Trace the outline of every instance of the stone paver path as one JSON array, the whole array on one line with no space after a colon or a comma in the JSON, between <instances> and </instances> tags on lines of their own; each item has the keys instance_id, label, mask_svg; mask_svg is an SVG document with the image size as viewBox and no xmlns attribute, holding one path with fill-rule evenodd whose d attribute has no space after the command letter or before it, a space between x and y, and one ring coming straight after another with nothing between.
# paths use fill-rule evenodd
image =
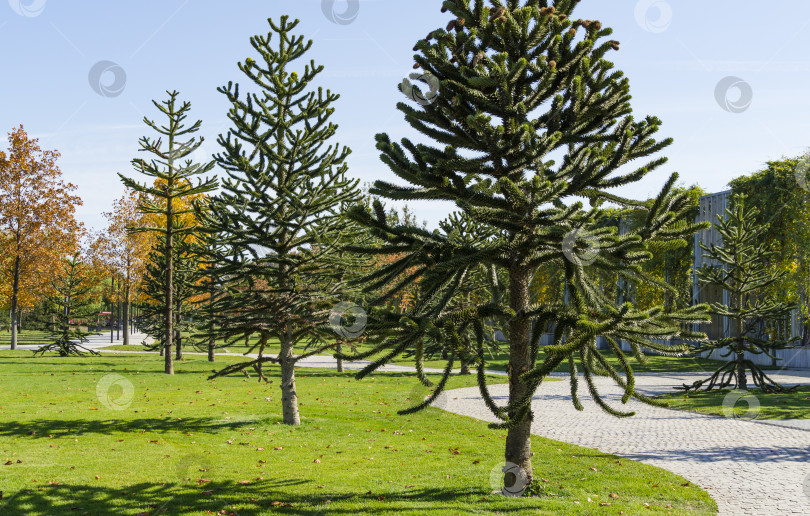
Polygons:
<instances>
[{"instance_id":1,"label":"stone paver path","mask_svg":"<svg viewBox=\"0 0 810 516\"><path fill-rule=\"evenodd\" d=\"M706 489L718 503L719 515L810 515L810 420L765 421L730 419L653 407L631 400L625 407L620 404L620 390L607 378L595 379L605 397L613 406L637 412L632 418L616 418L605 413L589 398L584 380L580 382L580 392L585 410L581 412L575 410L570 400L570 389L566 374L561 382L544 382L535 398L535 420L531 428L534 434L615 454L669 470ZM476 387L447 391L434 402L434 406L455 413L487 421L495 420L482 401ZM636 375L637 390L648 395L672 392L672 388L704 377L706 373L641 373ZM810 371L789 370L769 375L782 384L810 384ZM330 356L312 356L299 362L299 367L336 368L335 359ZM87 347L99 349L110 345L109 333L92 337ZM507 385L492 386L491 393L502 404L506 402ZM381 371L401 372L415 370L409 366L387 365ZM345 370L358 370L369 363L363 362L345 362ZM134 334L131 341L138 345L146 335ZM491 374L505 374L494 370Z\"/></svg>"},{"instance_id":2,"label":"stone paver path","mask_svg":"<svg viewBox=\"0 0 810 516\"><path fill-rule=\"evenodd\" d=\"M720 515L757 515L810 514L810 488L802 485L810 482L810 431L745 420L730 419L648 406L632 399L625 407L620 404L619 390L608 378L597 378L597 383L612 405L636 411L633 418L616 418L603 412L588 396L584 381L579 383L585 411L576 411L570 400L570 389L568 381L543 383L534 400L535 420L531 426L534 434L615 454L666 469L682 476L707 490L717 502ZM435 404L444 410L488 421L495 420L482 401L477 388L448 390ZM683 381L693 381L698 375L637 375L638 390L649 394L667 392ZM774 375L778 381L789 383L810 383L810 373L791 371ZM507 386L494 386L491 391L503 405L506 401Z\"/></svg>"}]
</instances>

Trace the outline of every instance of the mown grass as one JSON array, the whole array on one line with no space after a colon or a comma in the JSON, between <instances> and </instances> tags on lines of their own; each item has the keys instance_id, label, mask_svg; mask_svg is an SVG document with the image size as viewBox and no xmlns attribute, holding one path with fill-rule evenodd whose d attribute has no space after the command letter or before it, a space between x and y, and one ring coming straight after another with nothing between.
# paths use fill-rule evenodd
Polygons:
<instances>
[{"instance_id":1,"label":"mown grass","mask_svg":"<svg viewBox=\"0 0 810 516\"><path fill-rule=\"evenodd\" d=\"M235 376L206 381L212 366L202 357L189 356L178 364L176 376L163 376L160 358L153 355L106 355L88 358L31 357L30 352L0 352L0 485L3 492L0 513L12 515L89 514L242 514L499 514L515 512L538 514L714 514L717 508L706 492L667 471L596 451L541 438L533 438L535 473L546 488L544 497L511 499L491 493L490 474L502 458L505 432L488 428L485 423L433 409L401 417L395 412L419 399L425 392L409 374L381 374L359 381L333 371L299 369L298 384L303 425L293 428L281 424L278 377L271 374L269 386ZM453 387L471 386L475 378L453 377Z\"/></svg>"},{"instance_id":2,"label":"mown grass","mask_svg":"<svg viewBox=\"0 0 810 516\"><path fill-rule=\"evenodd\" d=\"M792 392L776 393L764 393L759 389L750 389L747 394L726 389L720 390L667 394L659 397L668 402L671 408L729 417L742 417L750 419L810 419L810 386L805 385Z\"/></svg>"},{"instance_id":3,"label":"mown grass","mask_svg":"<svg viewBox=\"0 0 810 516\"><path fill-rule=\"evenodd\" d=\"M634 372L641 373L672 372L678 373L685 372L704 372L708 373L717 369L723 362L690 356L682 357L673 357L653 355L646 355L646 363L642 363L634 357L630 357L629 362ZM498 371L506 371L508 363L508 355L505 351L490 354L487 358L487 370ZM221 340L216 343L220 348L216 353L222 353L224 348L231 354L240 354L246 352L248 348L242 342L229 345L225 345ZM439 356L425 359L425 367L431 368L444 369L448 363ZM133 343L137 345L114 345L104 348L110 350L129 351L139 349L139 343ZM615 367L620 369L620 362L613 352L603 351L604 356ZM404 357L399 357L391 361L392 364L413 366L413 358ZM271 340L266 350L268 353L278 352L278 341ZM564 362L554 371L567 373L569 369L568 363ZM357 352L367 351L372 348L360 343L356 348ZM194 349L191 345L183 348L188 351L205 351L202 349ZM542 351L537 360L543 360L545 355ZM295 350L299 353L306 351L303 347ZM460 363L456 362L455 368L460 367ZM351 349L344 349L344 352L351 352ZM323 354L332 354L329 350Z\"/></svg>"}]
</instances>

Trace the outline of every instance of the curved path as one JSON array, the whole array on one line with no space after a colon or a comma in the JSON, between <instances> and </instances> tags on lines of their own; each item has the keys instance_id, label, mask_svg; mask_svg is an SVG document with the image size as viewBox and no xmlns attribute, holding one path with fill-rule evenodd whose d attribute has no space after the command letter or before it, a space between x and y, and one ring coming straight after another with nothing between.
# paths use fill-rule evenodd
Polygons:
<instances>
[{"instance_id":1,"label":"curved path","mask_svg":"<svg viewBox=\"0 0 810 516\"><path fill-rule=\"evenodd\" d=\"M534 434L615 454L669 470L706 489L716 501L721 515L757 515L810 514L810 429L793 428L756 421L732 419L654 407L632 400L624 408L620 402L620 390L608 378L598 378L596 382L613 406L636 411L635 417L619 419L603 412L588 395L584 380L579 384L585 410L578 412L571 403L569 382L547 382L542 385L533 402L535 418L531 428ZM487 421L496 420L483 403L477 388L449 390L434 404L445 410ZM673 386L689 379L690 375L637 374L638 390L648 393L671 392ZM779 381L787 383L810 383L807 372L791 371L773 375ZM506 384L492 387L492 395L505 405L507 392Z\"/></svg>"},{"instance_id":2,"label":"curved path","mask_svg":"<svg viewBox=\"0 0 810 516\"><path fill-rule=\"evenodd\" d=\"M606 399L614 406L635 411L635 417L619 419L605 413L590 399L584 381L580 382L580 395L586 410L576 411L571 403L569 381L547 382L542 385L533 402L535 415L531 430L534 434L611 453L666 469L682 476L707 490L717 502L720 515L810 515L810 419L773 421L731 419L654 407L632 400L623 408L620 403L620 391L610 379L599 377L595 381ZM477 387L446 391L432 405L454 413L488 421L496 420L482 401ZM646 394L671 393L674 386L691 383L705 375L696 373L636 373L637 389ZM771 374L774 379L783 384L810 384L810 371L789 370ZM301 361L298 367L336 368L335 360L330 356L313 356ZM88 346L99 351L115 352L99 348L110 345L108 334L92 337ZM505 405L507 397L507 385L496 385L490 391L497 401ZM414 371L412 367L388 364L381 371ZM346 362L346 370L359 370L369 362ZM140 342L145 336L137 333L131 342Z\"/></svg>"}]
</instances>

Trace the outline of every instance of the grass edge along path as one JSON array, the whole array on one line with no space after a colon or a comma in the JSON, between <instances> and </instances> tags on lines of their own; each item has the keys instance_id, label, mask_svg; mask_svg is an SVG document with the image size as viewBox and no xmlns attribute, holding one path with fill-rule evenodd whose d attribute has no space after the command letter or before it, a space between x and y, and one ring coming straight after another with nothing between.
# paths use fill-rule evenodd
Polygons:
<instances>
[{"instance_id":1,"label":"grass edge along path","mask_svg":"<svg viewBox=\"0 0 810 516\"><path fill-rule=\"evenodd\" d=\"M278 380L269 367L271 385L262 385L237 376L205 381L212 366L204 357L188 357L179 363L175 377L162 375L158 356L111 354L89 358L31 357L30 352L0 352L0 477L2 514L162 514L238 514L242 516L273 514L493 514L524 510L536 514L714 514L717 507L706 492L671 472L590 449L537 437L533 441L539 497L513 499L492 493L491 474L499 478L505 432L489 429L484 422L434 409L403 417L395 413L428 393L410 373L384 373L360 381L329 370L298 369L298 387L304 424L296 429L281 425ZM450 388L473 386L474 377L453 377Z\"/></svg>"},{"instance_id":2,"label":"grass edge along path","mask_svg":"<svg viewBox=\"0 0 810 516\"><path fill-rule=\"evenodd\" d=\"M810 385L802 385L793 391L778 393L762 393L760 389L751 389L747 392L726 389L685 393L681 392L667 393L657 397L667 402L672 409L728 417L765 420L800 419L810 419Z\"/></svg>"}]
</instances>

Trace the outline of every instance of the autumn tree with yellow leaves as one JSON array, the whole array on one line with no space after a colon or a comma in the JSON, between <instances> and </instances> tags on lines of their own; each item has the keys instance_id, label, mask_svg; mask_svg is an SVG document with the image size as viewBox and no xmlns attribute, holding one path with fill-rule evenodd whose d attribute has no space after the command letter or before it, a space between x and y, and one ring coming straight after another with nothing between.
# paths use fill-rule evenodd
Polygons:
<instances>
[{"instance_id":1,"label":"autumn tree with yellow leaves","mask_svg":"<svg viewBox=\"0 0 810 516\"><path fill-rule=\"evenodd\" d=\"M50 280L54 278L63 257L75 245L80 227L74 216L76 207L82 204L80 197L72 194L76 186L63 180L61 172L56 162L60 155L58 151L42 150L37 139L29 137L21 124L8 134L9 150L0 153L0 229L3 247L0 262L3 284L2 295L8 302L11 314L11 349L16 349L20 305L32 307L39 297L47 292Z\"/></svg>"},{"instance_id":2,"label":"autumn tree with yellow leaves","mask_svg":"<svg viewBox=\"0 0 810 516\"><path fill-rule=\"evenodd\" d=\"M102 213L108 224L104 231L96 236L93 247L97 260L114 276L119 280L123 310L123 345L129 344L129 315L131 304L137 292L145 270L145 262L154 241L153 236L145 232L132 232L133 228L146 226L145 215L139 210L139 197L137 193L128 189L122 196L114 201L112 211Z\"/></svg>"}]
</instances>

